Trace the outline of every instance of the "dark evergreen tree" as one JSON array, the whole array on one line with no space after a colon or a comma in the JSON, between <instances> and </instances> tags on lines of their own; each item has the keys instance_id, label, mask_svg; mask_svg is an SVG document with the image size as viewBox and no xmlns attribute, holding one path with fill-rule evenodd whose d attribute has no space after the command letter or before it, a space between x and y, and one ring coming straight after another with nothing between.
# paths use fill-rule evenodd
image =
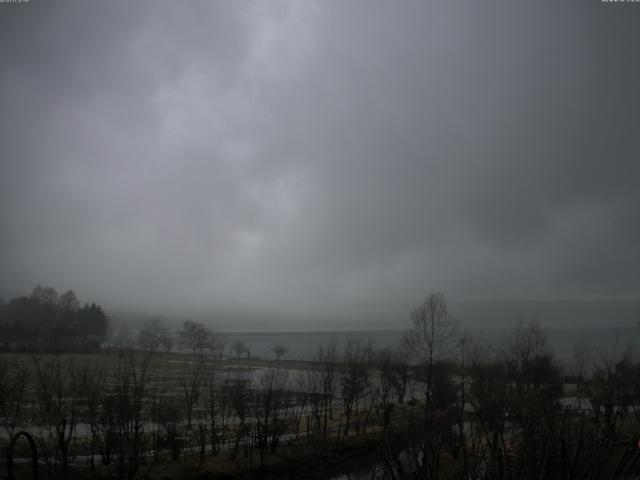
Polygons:
<instances>
[{"instance_id":1,"label":"dark evergreen tree","mask_svg":"<svg viewBox=\"0 0 640 480\"><path fill-rule=\"evenodd\" d=\"M54 288L37 285L31 295L13 298L8 304L0 303L0 348L17 350L44 351L79 350L97 350L107 334L109 321L102 308L94 303L81 307L75 293L70 290L59 296Z\"/></svg>"}]
</instances>

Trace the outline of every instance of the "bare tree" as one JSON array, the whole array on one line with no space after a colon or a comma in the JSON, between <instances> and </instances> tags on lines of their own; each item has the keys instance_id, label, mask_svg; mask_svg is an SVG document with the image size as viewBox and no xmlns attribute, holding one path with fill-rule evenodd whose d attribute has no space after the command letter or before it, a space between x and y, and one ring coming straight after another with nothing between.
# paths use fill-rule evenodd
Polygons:
<instances>
[{"instance_id":1,"label":"bare tree","mask_svg":"<svg viewBox=\"0 0 640 480\"><path fill-rule=\"evenodd\" d=\"M5 357L0 357L0 425L7 434L7 441L11 441L18 428L25 420L25 414L24 410L26 402L28 375L28 368L23 364L21 356L12 361Z\"/></svg>"},{"instance_id":2,"label":"bare tree","mask_svg":"<svg viewBox=\"0 0 640 480\"><path fill-rule=\"evenodd\" d=\"M91 436L89 443L90 465L92 471L95 467L94 457L99 445L100 419L100 413L105 395L103 383L105 379L104 369L104 365L97 366L86 366L83 368L75 371L75 378L73 384L76 390L75 395L86 398L86 404L85 408L81 410L79 418L88 428Z\"/></svg>"},{"instance_id":3,"label":"bare tree","mask_svg":"<svg viewBox=\"0 0 640 480\"><path fill-rule=\"evenodd\" d=\"M213 330L209 330L208 340L207 345L207 349L210 356L215 360L221 360L226 346L226 339L224 335L219 332Z\"/></svg>"},{"instance_id":4,"label":"bare tree","mask_svg":"<svg viewBox=\"0 0 640 480\"><path fill-rule=\"evenodd\" d=\"M157 406L156 420L161 427L164 433L164 442L170 453L172 460L176 461L179 457L183 447L180 436L180 425L182 418L182 412L179 404L174 397L166 396L162 396Z\"/></svg>"},{"instance_id":5,"label":"bare tree","mask_svg":"<svg viewBox=\"0 0 640 480\"><path fill-rule=\"evenodd\" d=\"M232 401L234 394L234 387L236 379L229 365L221 374L219 391L217 388L217 398L214 405L217 405L216 416L219 420L219 427L214 430L217 432L219 431L218 444L221 446L227 442L227 434L233 419L234 413L234 406Z\"/></svg>"},{"instance_id":6,"label":"bare tree","mask_svg":"<svg viewBox=\"0 0 640 480\"><path fill-rule=\"evenodd\" d=\"M394 382L393 359L393 354L390 350L386 349L378 353L376 364L379 373L378 392L380 403L380 408L382 415L382 420L383 428L387 428L390 423L392 414L396 404L393 402Z\"/></svg>"},{"instance_id":7,"label":"bare tree","mask_svg":"<svg viewBox=\"0 0 640 480\"><path fill-rule=\"evenodd\" d=\"M198 402L200 397L204 374L204 358L199 357L194 361L189 363L184 371L179 383L183 394L183 405L188 429L192 428L193 412L195 407Z\"/></svg>"},{"instance_id":8,"label":"bare tree","mask_svg":"<svg viewBox=\"0 0 640 480\"><path fill-rule=\"evenodd\" d=\"M225 347L224 338L219 334L215 333L210 336L209 352L213 361L203 369L204 397L204 417L208 423L209 432L211 444L211 452L212 456L217 455L218 451L218 427L217 418L222 412L224 407L221 403L225 396L220 394L221 386L221 374L218 361L222 358L222 353Z\"/></svg>"},{"instance_id":9,"label":"bare tree","mask_svg":"<svg viewBox=\"0 0 640 480\"><path fill-rule=\"evenodd\" d=\"M452 370L451 366L445 362L454 351L456 341L458 337L456 324L449 313L445 296L441 293L429 293L411 313L412 328L408 331L404 339L405 352L411 352L411 367L400 358L400 364L397 390L400 398L404 397L409 374L412 370L416 382L422 386L422 408L414 399L402 406L401 415L393 429L384 429L383 442L390 458L388 473L397 476L405 467L420 478L439 478L442 472L445 447L450 444L454 426L458 424L455 409L450 408L455 402L455 391L451 384Z\"/></svg>"},{"instance_id":10,"label":"bare tree","mask_svg":"<svg viewBox=\"0 0 640 480\"><path fill-rule=\"evenodd\" d=\"M120 478L133 479L139 471L144 451L144 403L148 393L150 369L152 351L145 351L141 354L132 349L119 356L118 363L112 372L113 378L113 389L106 402L104 421L111 444L110 449L114 449L116 454L116 466Z\"/></svg>"},{"instance_id":11,"label":"bare tree","mask_svg":"<svg viewBox=\"0 0 640 480\"><path fill-rule=\"evenodd\" d=\"M191 352L194 357L198 352L202 352L210 346L210 338L211 332L203 323L189 320L185 320L177 333L178 337L178 341L181 347Z\"/></svg>"},{"instance_id":12,"label":"bare tree","mask_svg":"<svg viewBox=\"0 0 640 480\"><path fill-rule=\"evenodd\" d=\"M411 313L412 328L408 333L408 339L415 357L421 365L425 390L425 403L427 407L431 400L435 362L452 351L455 343L457 328L456 324L449 313L445 296L441 293L430 293L424 299Z\"/></svg>"},{"instance_id":13,"label":"bare tree","mask_svg":"<svg viewBox=\"0 0 640 480\"><path fill-rule=\"evenodd\" d=\"M72 397L73 388L71 383L73 378L71 365L63 365L60 355L55 355L51 362L44 362L34 355L33 359L36 375L36 402L41 421L48 431L45 446L54 451L52 469L65 478L68 472L69 447L77 421L78 408Z\"/></svg>"},{"instance_id":14,"label":"bare tree","mask_svg":"<svg viewBox=\"0 0 640 480\"><path fill-rule=\"evenodd\" d=\"M412 349L409 335L405 334L402 338L399 346L392 354L391 363L390 381L395 391L399 403L403 404L405 400L410 383L412 381L411 374L410 362L412 354Z\"/></svg>"},{"instance_id":15,"label":"bare tree","mask_svg":"<svg viewBox=\"0 0 640 480\"><path fill-rule=\"evenodd\" d=\"M248 456L248 450L247 439L249 432L247 425L247 421L251 404L250 393L246 382L241 379L235 379L230 386L230 404L236 419L235 441L230 452L230 457L233 461L239 453L240 445L244 443L245 447L245 456Z\"/></svg>"},{"instance_id":16,"label":"bare tree","mask_svg":"<svg viewBox=\"0 0 640 480\"><path fill-rule=\"evenodd\" d=\"M285 400L285 391L288 377L287 370L275 369L269 369L263 372L258 381L258 388L256 394L256 427L257 445L260 452L260 459L261 465L264 465L264 461L268 452L275 453L281 437L285 430L287 425L286 416L284 411L287 404Z\"/></svg>"},{"instance_id":17,"label":"bare tree","mask_svg":"<svg viewBox=\"0 0 640 480\"><path fill-rule=\"evenodd\" d=\"M237 340L233 343L232 348L235 353L237 358L241 357L244 353L250 351L244 341L240 340ZM248 353L246 354L249 355Z\"/></svg>"},{"instance_id":18,"label":"bare tree","mask_svg":"<svg viewBox=\"0 0 640 480\"><path fill-rule=\"evenodd\" d=\"M159 319L152 319L152 320L145 322L138 335L137 343L140 348L151 353L155 352L161 348L167 349L167 345L171 346L171 336L168 328L163 325Z\"/></svg>"},{"instance_id":19,"label":"bare tree","mask_svg":"<svg viewBox=\"0 0 640 480\"><path fill-rule=\"evenodd\" d=\"M321 378L320 398L322 402L321 413L323 417L322 422L322 427L318 429L320 434L320 443L322 447L326 446L327 440L327 432L329 419L333 419L333 401L336 388L337 366L337 340L333 337L325 348L319 346L317 357L322 369Z\"/></svg>"},{"instance_id":20,"label":"bare tree","mask_svg":"<svg viewBox=\"0 0 640 480\"><path fill-rule=\"evenodd\" d=\"M581 340L574 346L573 353L573 358L576 381L582 382L587 372L586 371L587 366L591 358L591 347L586 342Z\"/></svg>"},{"instance_id":21,"label":"bare tree","mask_svg":"<svg viewBox=\"0 0 640 480\"><path fill-rule=\"evenodd\" d=\"M112 336L110 342L112 347L113 347L121 352L130 349L134 347L134 342L131 336L131 332L127 324L122 324L118 329Z\"/></svg>"},{"instance_id":22,"label":"bare tree","mask_svg":"<svg viewBox=\"0 0 640 480\"><path fill-rule=\"evenodd\" d=\"M360 339L350 338L346 343L343 359L343 366L340 378L340 390L345 418L345 423L344 436L348 435L351 424L352 415L358 415L359 411L359 403L365 390L370 384L368 363L371 350L371 345L363 346Z\"/></svg>"},{"instance_id":23,"label":"bare tree","mask_svg":"<svg viewBox=\"0 0 640 480\"><path fill-rule=\"evenodd\" d=\"M283 356L287 354L288 350L288 346L281 344L274 344L271 349L272 351L275 355L277 360L280 360Z\"/></svg>"},{"instance_id":24,"label":"bare tree","mask_svg":"<svg viewBox=\"0 0 640 480\"><path fill-rule=\"evenodd\" d=\"M592 398L596 405L596 415L604 414L605 426L610 429L626 416L630 406L630 394L633 390L636 371L638 369L633 360L633 352L631 348L627 348L621 354L614 351L609 355L601 354L593 372L593 378L594 394Z\"/></svg>"}]
</instances>

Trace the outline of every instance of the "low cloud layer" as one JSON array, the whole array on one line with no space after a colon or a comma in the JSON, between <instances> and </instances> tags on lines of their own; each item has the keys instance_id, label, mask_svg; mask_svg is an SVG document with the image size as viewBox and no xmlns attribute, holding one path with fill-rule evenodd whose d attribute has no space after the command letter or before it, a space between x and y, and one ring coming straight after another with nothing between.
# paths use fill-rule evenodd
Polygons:
<instances>
[{"instance_id":1,"label":"low cloud layer","mask_svg":"<svg viewBox=\"0 0 640 480\"><path fill-rule=\"evenodd\" d=\"M0 291L6 296L30 290L37 282L72 289L111 308L194 313L238 312L275 318L281 315L303 319L402 315L429 290L441 290L456 300L508 298L574 299L636 297L640 289L640 117L640 6L577 0L562 2L233 2L49 2L33 0L25 4L0 4L0 40L4 46L0 72L0 222Z\"/></svg>"}]
</instances>

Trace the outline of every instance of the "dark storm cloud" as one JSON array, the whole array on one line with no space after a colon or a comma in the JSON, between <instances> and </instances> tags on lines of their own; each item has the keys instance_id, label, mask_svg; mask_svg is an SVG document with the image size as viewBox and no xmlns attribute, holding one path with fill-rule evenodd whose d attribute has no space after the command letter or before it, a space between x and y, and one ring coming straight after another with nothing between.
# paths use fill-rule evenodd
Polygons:
<instances>
[{"instance_id":1,"label":"dark storm cloud","mask_svg":"<svg viewBox=\"0 0 640 480\"><path fill-rule=\"evenodd\" d=\"M634 297L640 289L640 196L639 129L640 124L639 7L595 2L340 2L247 4L236 2L32 2L0 5L0 40L3 46L0 106L2 124L0 290L12 293L29 289L36 282L53 284L117 307L156 310L167 308L193 312L240 311L313 316L403 315L428 290L443 290L456 299Z\"/></svg>"}]
</instances>

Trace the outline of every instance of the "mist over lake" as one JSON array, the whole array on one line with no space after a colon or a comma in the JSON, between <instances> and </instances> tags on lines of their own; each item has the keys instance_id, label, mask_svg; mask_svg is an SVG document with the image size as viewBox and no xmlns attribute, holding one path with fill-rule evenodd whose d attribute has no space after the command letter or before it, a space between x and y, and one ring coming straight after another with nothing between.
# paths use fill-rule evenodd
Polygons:
<instances>
[{"instance_id":1,"label":"mist over lake","mask_svg":"<svg viewBox=\"0 0 640 480\"><path fill-rule=\"evenodd\" d=\"M236 341L243 341L250 350L251 356L268 359L274 358L273 345L285 345L288 350L285 358L312 360L316 357L319 347L325 348L334 339L337 343L339 349L343 349L349 339L355 339L365 342L372 338L375 349L396 349L406 330L359 330L357 331L310 331L222 332L229 348ZM574 328L550 328L546 330L550 347L562 362L571 364L574 348L580 341L590 346L596 358L600 355L607 357L621 353L629 347L640 343L640 326L623 326ZM468 333L481 345L498 347L513 328L495 328L468 329Z\"/></svg>"}]
</instances>

